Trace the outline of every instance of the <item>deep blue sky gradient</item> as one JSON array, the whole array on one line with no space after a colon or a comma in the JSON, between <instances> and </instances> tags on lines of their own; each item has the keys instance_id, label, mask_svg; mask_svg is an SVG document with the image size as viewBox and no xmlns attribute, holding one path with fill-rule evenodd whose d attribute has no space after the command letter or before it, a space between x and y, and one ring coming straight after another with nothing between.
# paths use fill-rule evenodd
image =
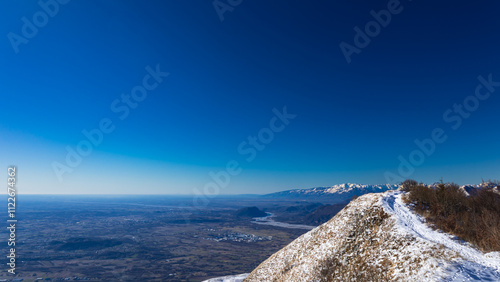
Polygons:
<instances>
[{"instance_id":1,"label":"deep blue sky gradient","mask_svg":"<svg viewBox=\"0 0 500 282\"><path fill-rule=\"evenodd\" d=\"M41 9L36 1L5 1L0 12L2 22L0 94L4 103L0 115L1 166L18 165L20 193L114 193L189 194L210 182L209 171L221 171L229 160L237 160L243 169L220 193L260 193L349 182L366 183L386 183L385 171L397 173L400 155L406 158L416 147L413 140L429 138L434 128L443 128L449 138L417 167L411 178L428 182L444 179L462 184L500 177L499 88L455 131L443 118L443 113L474 93L480 75L500 82L500 3L496 1L437 3L433 1L400 1L404 11L393 16L390 23L348 64L339 47L341 41L353 44L354 26L363 28L372 18L369 11L386 9L388 1L244 1L220 21L211 1L73 1L64 5L27 44L21 44L16 55L7 35L11 32L21 35L22 17L30 19ZM59 182L51 166L54 161L63 163L68 145L74 147L83 137L81 130L97 128L100 120L108 116L116 127L73 172L65 174L63 182ZM148 66L158 66L170 75L122 122L110 109L111 102L141 83ZM248 163L237 151L238 145L267 126L275 108L284 108L298 116Z\"/></svg>"}]
</instances>

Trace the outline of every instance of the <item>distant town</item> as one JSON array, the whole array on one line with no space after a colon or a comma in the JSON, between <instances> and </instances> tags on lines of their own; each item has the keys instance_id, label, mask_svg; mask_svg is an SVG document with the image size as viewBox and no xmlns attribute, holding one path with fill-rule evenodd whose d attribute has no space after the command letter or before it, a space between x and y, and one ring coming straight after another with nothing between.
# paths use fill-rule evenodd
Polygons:
<instances>
[{"instance_id":1,"label":"distant town","mask_svg":"<svg viewBox=\"0 0 500 282\"><path fill-rule=\"evenodd\" d=\"M216 235L218 236L212 237L207 237L202 239L209 240L210 240L218 242L224 241L245 242L250 243L254 242L265 241L270 241L272 240L272 236L257 236L253 234L240 233L236 233L228 232L229 233L221 234Z\"/></svg>"}]
</instances>

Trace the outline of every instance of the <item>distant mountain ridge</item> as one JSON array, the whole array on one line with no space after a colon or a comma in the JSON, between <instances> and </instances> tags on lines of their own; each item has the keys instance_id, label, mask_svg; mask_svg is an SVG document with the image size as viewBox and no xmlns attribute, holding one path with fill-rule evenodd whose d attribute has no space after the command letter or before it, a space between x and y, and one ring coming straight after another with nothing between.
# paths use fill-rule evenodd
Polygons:
<instances>
[{"instance_id":1,"label":"distant mountain ridge","mask_svg":"<svg viewBox=\"0 0 500 282\"><path fill-rule=\"evenodd\" d=\"M359 196L370 193L379 193L391 190L396 190L401 186L396 184L382 184L372 185L349 183L345 183L327 187L317 187L306 189L295 189L263 195L264 197L275 198L296 198L319 199L326 199L337 202L343 202L351 200L355 196Z\"/></svg>"},{"instance_id":2,"label":"distant mountain ridge","mask_svg":"<svg viewBox=\"0 0 500 282\"><path fill-rule=\"evenodd\" d=\"M489 182L482 182L484 183L476 184L471 184L460 186L460 189L466 193L466 195L471 195L476 194L478 190L483 189L490 189L494 192L498 194L500 194L500 186L497 184Z\"/></svg>"}]
</instances>

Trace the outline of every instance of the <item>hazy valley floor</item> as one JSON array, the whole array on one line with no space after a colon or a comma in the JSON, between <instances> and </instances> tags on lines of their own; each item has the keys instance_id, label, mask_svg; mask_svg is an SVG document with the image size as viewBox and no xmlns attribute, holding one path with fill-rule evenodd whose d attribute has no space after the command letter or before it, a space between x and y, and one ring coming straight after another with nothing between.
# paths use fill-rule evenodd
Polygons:
<instances>
[{"instance_id":1,"label":"hazy valley floor","mask_svg":"<svg viewBox=\"0 0 500 282\"><path fill-rule=\"evenodd\" d=\"M264 200L247 197L214 199L205 207L193 206L192 197L156 197L109 196L20 196L18 201L17 261L15 277L3 271L0 279L22 278L26 281L33 281L38 278L105 281L200 281L213 277L250 272L268 257L308 230L303 229L279 227L252 223L252 217L235 217L234 212L243 207L254 206L278 213L281 219L288 218L285 210L291 206L301 208L305 203L270 199ZM3 227L0 235L5 238L9 235ZM299 216L289 216L297 221Z\"/></svg>"}]
</instances>

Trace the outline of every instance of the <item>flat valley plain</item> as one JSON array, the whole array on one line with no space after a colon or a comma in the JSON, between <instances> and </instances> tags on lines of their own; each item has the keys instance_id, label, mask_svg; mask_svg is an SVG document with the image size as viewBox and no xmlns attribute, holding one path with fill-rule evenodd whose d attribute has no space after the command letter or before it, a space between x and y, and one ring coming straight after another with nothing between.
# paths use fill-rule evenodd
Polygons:
<instances>
[{"instance_id":1,"label":"flat valley plain","mask_svg":"<svg viewBox=\"0 0 500 282\"><path fill-rule=\"evenodd\" d=\"M302 201L266 199L255 196L221 196L213 199L205 206L194 206L192 197L172 196L73 196L51 195L19 195L16 204L18 220L16 234L16 275L9 274L5 255L0 279L32 281L84 280L97 281L200 281L219 276L250 272L264 260L308 230L278 227L252 223L252 217L237 217L236 212L241 208L255 206L262 210L275 214L279 220L288 220L292 223L301 223L300 219L319 205ZM8 230L1 228L0 239L5 247L0 249L7 255L10 247L7 246Z\"/></svg>"}]
</instances>

